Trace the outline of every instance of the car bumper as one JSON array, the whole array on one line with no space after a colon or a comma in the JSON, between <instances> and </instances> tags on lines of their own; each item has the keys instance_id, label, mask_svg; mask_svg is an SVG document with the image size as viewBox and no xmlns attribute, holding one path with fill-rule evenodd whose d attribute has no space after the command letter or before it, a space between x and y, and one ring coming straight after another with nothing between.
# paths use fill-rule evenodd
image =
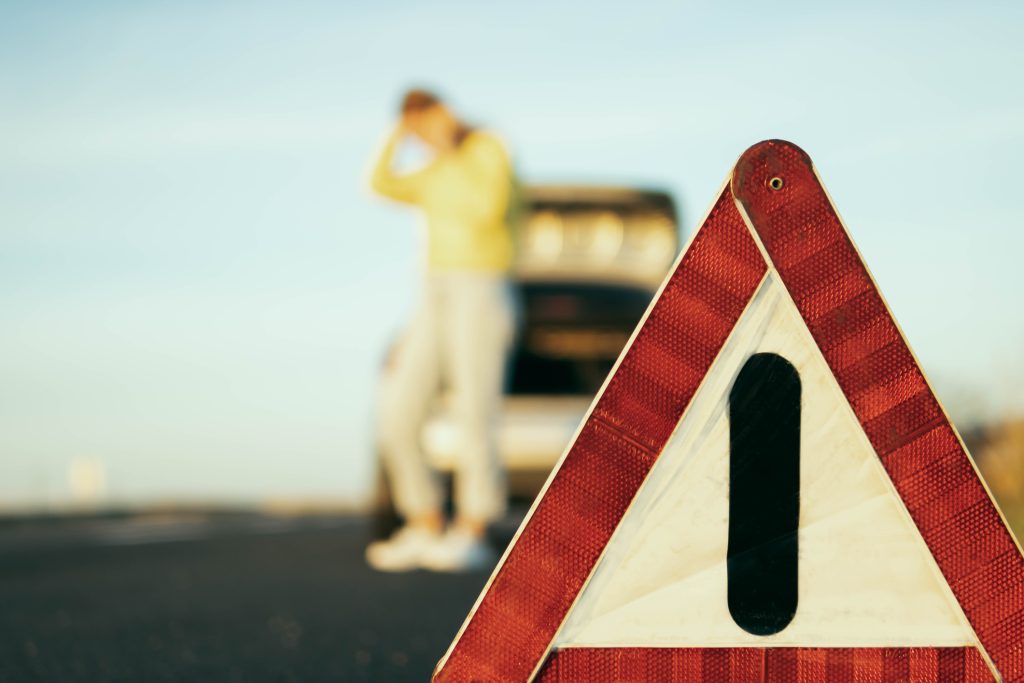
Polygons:
<instances>
[{"instance_id":1,"label":"car bumper","mask_svg":"<svg viewBox=\"0 0 1024 683\"><path fill-rule=\"evenodd\" d=\"M499 454L509 472L550 470L566 448L590 405L592 397L540 397L506 397L498 422L497 435ZM433 467L442 471L454 470L458 456L458 427L449 410L442 408L427 421L422 434L422 445L427 458Z\"/></svg>"}]
</instances>

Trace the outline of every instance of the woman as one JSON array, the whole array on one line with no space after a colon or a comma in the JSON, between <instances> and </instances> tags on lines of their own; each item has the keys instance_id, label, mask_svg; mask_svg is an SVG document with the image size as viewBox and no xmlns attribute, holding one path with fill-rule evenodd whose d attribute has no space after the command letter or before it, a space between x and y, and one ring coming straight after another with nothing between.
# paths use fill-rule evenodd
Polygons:
<instances>
[{"instance_id":1,"label":"woman","mask_svg":"<svg viewBox=\"0 0 1024 683\"><path fill-rule=\"evenodd\" d=\"M509 158L502 144L491 134L466 126L435 94L413 89L403 98L400 122L388 140L372 171L371 188L381 195L417 207L426 216L428 256L422 303L395 356L392 380L380 400L380 449L392 488L392 497L406 524L389 539L371 544L365 554L370 565L380 570L399 571L422 567L443 572L485 567L495 559L485 539L486 526L504 513L508 498L495 441L495 422L500 403L506 357L513 330L513 309L507 275L513 255L512 241L506 219L513 199L514 176ZM449 391L460 436L454 494L456 518L446 530L440 485L420 449L421 429L430 404L443 384ZM421 170L400 175L393 168L397 148L411 134L431 148L434 158Z\"/></svg>"}]
</instances>

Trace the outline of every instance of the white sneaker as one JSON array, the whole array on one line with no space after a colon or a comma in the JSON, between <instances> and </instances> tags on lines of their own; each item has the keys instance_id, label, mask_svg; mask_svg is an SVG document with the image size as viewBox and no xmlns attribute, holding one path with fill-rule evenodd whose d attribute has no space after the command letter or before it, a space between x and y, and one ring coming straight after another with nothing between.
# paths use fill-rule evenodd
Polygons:
<instances>
[{"instance_id":1,"label":"white sneaker","mask_svg":"<svg viewBox=\"0 0 1024 683\"><path fill-rule=\"evenodd\" d=\"M416 527L404 526L386 540L373 542L366 548L365 555L367 563L373 568L379 571L390 572L408 571L419 568L426 552L440 542L441 536L437 533Z\"/></svg>"},{"instance_id":2,"label":"white sneaker","mask_svg":"<svg viewBox=\"0 0 1024 683\"><path fill-rule=\"evenodd\" d=\"M491 568L496 560L496 554L483 538L456 528L450 528L440 539L429 547L422 558L422 566L427 569L442 572L453 572L470 571Z\"/></svg>"}]
</instances>

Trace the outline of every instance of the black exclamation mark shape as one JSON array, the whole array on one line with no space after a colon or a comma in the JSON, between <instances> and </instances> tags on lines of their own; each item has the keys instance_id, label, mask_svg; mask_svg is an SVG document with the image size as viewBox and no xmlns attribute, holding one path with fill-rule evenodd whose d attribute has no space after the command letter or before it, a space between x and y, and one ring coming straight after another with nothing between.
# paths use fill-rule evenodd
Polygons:
<instances>
[{"instance_id":1,"label":"black exclamation mark shape","mask_svg":"<svg viewBox=\"0 0 1024 683\"><path fill-rule=\"evenodd\" d=\"M798 372L786 359L774 353L759 353L750 357L741 370L729 395L730 448L728 570L728 606L733 619L741 628L755 635L771 635L779 632L791 622L797 609L798 559L797 533L799 521L801 384Z\"/></svg>"}]
</instances>

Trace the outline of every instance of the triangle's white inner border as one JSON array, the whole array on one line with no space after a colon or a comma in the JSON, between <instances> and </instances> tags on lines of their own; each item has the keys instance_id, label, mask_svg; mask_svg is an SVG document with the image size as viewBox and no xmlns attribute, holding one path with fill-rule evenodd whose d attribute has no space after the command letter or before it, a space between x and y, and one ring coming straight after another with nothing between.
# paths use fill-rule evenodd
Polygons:
<instances>
[{"instance_id":1,"label":"triangle's white inner border","mask_svg":"<svg viewBox=\"0 0 1024 683\"><path fill-rule=\"evenodd\" d=\"M777 274L770 272L740 319L651 472L610 541L597 567L556 637L553 647L655 647L796 646L802 647L945 646L978 645L973 632ZM761 351L780 353L797 367L803 384L800 558L800 596L796 617L784 631L769 637L752 636L735 625L727 610L725 556L728 522L728 429L726 397L734 377L749 355Z\"/></svg>"}]
</instances>

